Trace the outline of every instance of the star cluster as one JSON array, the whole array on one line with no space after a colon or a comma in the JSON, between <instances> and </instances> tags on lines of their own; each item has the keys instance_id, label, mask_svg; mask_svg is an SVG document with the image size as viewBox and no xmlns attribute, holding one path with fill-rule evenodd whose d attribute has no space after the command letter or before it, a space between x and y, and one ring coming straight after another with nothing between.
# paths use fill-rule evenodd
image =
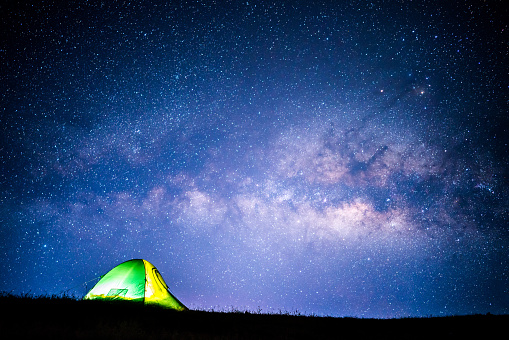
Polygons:
<instances>
[{"instance_id":1,"label":"star cluster","mask_svg":"<svg viewBox=\"0 0 509 340\"><path fill-rule=\"evenodd\" d=\"M128 258L145 258L157 266L174 294L190 308L225 310L232 308L275 312L296 310L308 314L341 316L390 317L509 312L508 221L508 153L507 12L501 2L391 2L235 1L109 2L79 1L63 6L53 1L1 6L2 32L0 51L1 134L0 161L0 252L2 256L0 290L22 293L84 295L97 277Z\"/></svg>"}]
</instances>

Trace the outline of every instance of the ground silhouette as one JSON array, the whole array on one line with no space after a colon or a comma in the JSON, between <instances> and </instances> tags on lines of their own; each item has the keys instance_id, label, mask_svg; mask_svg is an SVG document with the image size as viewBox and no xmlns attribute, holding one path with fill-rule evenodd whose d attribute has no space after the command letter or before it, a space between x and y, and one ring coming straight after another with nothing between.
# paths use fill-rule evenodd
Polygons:
<instances>
[{"instance_id":1,"label":"ground silhouette","mask_svg":"<svg viewBox=\"0 0 509 340\"><path fill-rule=\"evenodd\" d=\"M369 319L322 317L283 314L266 314L243 312L175 311L125 302L82 301L67 297L40 297L36 298L3 294L0 298L0 306L3 313L0 323L3 338L60 339L346 339L352 338L361 339L400 339L404 338L417 339L426 339L499 338L509 321L509 315L477 315L419 318L385 319Z\"/></svg>"}]
</instances>

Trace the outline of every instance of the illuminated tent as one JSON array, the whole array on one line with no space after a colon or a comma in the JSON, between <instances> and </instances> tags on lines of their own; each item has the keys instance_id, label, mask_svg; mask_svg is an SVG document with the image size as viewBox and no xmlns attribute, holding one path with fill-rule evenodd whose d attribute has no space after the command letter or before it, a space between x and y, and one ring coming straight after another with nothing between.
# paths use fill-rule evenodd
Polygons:
<instances>
[{"instance_id":1,"label":"illuminated tent","mask_svg":"<svg viewBox=\"0 0 509 340\"><path fill-rule=\"evenodd\" d=\"M118 265L101 278L99 282L85 295L84 299L119 300L125 300L139 302L149 305L157 305L168 308L178 310L187 310L187 308L174 296L169 292L168 287L157 269L148 261L141 259L134 259L122 263Z\"/></svg>"}]
</instances>

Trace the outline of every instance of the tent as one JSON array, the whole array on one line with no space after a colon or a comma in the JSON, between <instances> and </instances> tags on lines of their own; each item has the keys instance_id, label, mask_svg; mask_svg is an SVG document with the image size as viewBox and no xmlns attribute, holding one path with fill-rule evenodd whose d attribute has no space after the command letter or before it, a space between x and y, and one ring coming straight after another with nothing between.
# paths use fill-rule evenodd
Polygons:
<instances>
[{"instance_id":1,"label":"tent","mask_svg":"<svg viewBox=\"0 0 509 340\"><path fill-rule=\"evenodd\" d=\"M176 310L187 310L187 308L174 296L169 292L168 287L156 267L146 260L140 259L134 259L121 263L112 269L85 295L84 299L120 300L124 300L140 302L146 304L157 305Z\"/></svg>"}]
</instances>

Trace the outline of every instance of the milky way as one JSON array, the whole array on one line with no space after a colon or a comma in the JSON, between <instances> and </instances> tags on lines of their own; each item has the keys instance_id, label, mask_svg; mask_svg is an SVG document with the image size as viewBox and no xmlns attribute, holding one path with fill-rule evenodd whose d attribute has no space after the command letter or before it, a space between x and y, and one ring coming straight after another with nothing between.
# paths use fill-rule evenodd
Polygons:
<instances>
[{"instance_id":1,"label":"milky way","mask_svg":"<svg viewBox=\"0 0 509 340\"><path fill-rule=\"evenodd\" d=\"M391 317L509 312L508 155L507 11L500 2L471 2L463 4L355 2L345 5L324 2L248 2L178 1L167 5L87 2L63 6L50 2L14 7L2 5L1 138L1 290L14 293L84 295L103 273L129 258L144 258L157 266L174 294L191 309L254 310L340 316Z\"/></svg>"}]
</instances>

